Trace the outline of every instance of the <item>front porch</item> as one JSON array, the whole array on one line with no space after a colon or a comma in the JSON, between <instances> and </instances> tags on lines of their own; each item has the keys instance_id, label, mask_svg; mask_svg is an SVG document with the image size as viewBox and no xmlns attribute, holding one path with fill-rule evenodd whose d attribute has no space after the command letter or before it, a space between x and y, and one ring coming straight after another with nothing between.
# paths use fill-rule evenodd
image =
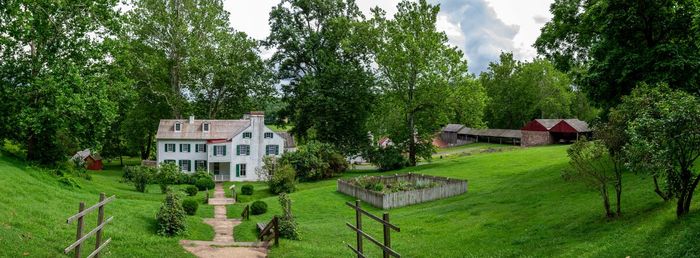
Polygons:
<instances>
[{"instance_id":1,"label":"front porch","mask_svg":"<svg viewBox=\"0 0 700 258\"><path fill-rule=\"evenodd\" d=\"M208 165L208 171L213 177L215 182L221 182L230 181L231 177L231 167L230 162L210 162Z\"/></svg>"}]
</instances>

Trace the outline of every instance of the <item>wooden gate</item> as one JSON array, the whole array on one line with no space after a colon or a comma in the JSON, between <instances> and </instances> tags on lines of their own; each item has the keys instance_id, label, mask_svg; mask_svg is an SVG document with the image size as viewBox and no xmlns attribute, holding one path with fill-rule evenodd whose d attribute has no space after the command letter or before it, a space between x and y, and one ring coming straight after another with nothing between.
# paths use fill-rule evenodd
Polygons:
<instances>
[{"instance_id":1,"label":"wooden gate","mask_svg":"<svg viewBox=\"0 0 700 258\"><path fill-rule=\"evenodd\" d=\"M401 257L398 253L391 248L391 229L400 232L400 228L390 223L389 214L385 212L382 219L364 210L360 206L360 200L356 200L354 205L348 201L346 204L355 210L356 216L356 226L346 222L346 225L356 232L357 247L355 248L349 244L346 245L357 254L358 258L362 258L367 257L364 255L363 242L363 238L367 238L371 242L378 246L382 249L384 258L387 258L391 256L396 257ZM383 224L383 229L384 241L381 243L368 234L362 231L362 214L363 214Z\"/></svg>"},{"instance_id":2,"label":"wooden gate","mask_svg":"<svg viewBox=\"0 0 700 258\"><path fill-rule=\"evenodd\" d=\"M115 199L115 195L105 199L105 193L100 193L100 201L96 204L86 209L84 201L79 203L79 209L78 213L68 218L66 221L69 224L77 220L77 226L76 241L66 248L63 253L68 254L71 250L75 250L74 257L79 258L81 257L81 253L82 243L87 239L93 235L96 237L95 250L87 256L88 258L95 257L99 257L100 251L104 249L111 241L111 237L102 243L102 235L104 226L113 220L113 217L110 217L106 220L104 220L104 206ZM97 226L85 235L83 235L84 217L96 209L98 210Z\"/></svg>"}]
</instances>

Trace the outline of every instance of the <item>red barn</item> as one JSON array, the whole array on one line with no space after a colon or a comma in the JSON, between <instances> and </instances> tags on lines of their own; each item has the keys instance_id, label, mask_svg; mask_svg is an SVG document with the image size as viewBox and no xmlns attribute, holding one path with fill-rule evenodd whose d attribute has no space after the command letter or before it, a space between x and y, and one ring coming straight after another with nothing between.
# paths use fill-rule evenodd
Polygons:
<instances>
[{"instance_id":1,"label":"red barn","mask_svg":"<svg viewBox=\"0 0 700 258\"><path fill-rule=\"evenodd\" d=\"M103 165L101 157L96 153L91 153L90 149L86 149L82 151L78 151L72 158L73 160L77 160L89 170L101 170L103 169Z\"/></svg>"},{"instance_id":2,"label":"red barn","mask_svg":"<svg viewBox=\"0 0 700 258\"><path fill-rule=\"evenodd\" d=\"M577 139L582 135L590 136L591 132L586 122L576 119L535 119L528 123L523 127L521 128L522 134L521 146L532 146L552 144L562 142L569 142Z\"/></svg>"}]
</instances>

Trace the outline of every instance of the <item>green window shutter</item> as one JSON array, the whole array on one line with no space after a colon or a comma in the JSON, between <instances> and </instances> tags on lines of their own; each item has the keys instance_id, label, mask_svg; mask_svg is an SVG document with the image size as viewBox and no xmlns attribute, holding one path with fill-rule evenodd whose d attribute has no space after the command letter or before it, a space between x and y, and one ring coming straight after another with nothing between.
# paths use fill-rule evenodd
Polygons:
<instances>
[{"instance_id":1,"label":"green window shutter","mask_svg":"<svg viewBox=\"0 0 700 258\"><path fill-rule=\"evenodd\" d=\"M236 177L239 177L240 175L240 164L236 164Z\"/></svg>"},{"instance_id":2,"label":"green window shutter","mask_svg":"<svg viewBox=\"0 0 700 258\"><path fill-rule=\"evenodd\" d=\"M195 144L195 151L196 153L199 152L199 144Z\"/></svg>"},{"instance_id":3,"label":"green window shutter","mask_svg":"<svg viewBox=\"0 0 700 258\"><path fill-rule=\"evenodd\" d=\"M218 155L217 148L216 146L213 146L214 154L214 156Z\"/></svg>"},{"instance_id":4,"label":"green window shutter","mask_svg":"<svg viewBox=\"0 0 700 258\"><path fill-rule=\"evenodd\" d=\"M182 144L180 144L179 147L179 151L182 152Z\"/></svg>"},{"instance_id":5,"label":"green window shutter","mask_svg":"<svg viewBox=\"0 0 700 258\"><path fill-rule=\"evenodd\" d=\"M236 155L240 155L241 153L241 145L237 145L236 148Z\"/></svg>"},{"instance_id":6,"label":"green window shutter","mask_svg":"<svg viewBox=\"0 0 700 258\"><path fill-rule=\"evenodd\" d=\"M223 146L222 150L223 148L223 153L222 153L225 157L226 155L226 146Z\"/></svg>"},{"instance_id":7,"label":"green window shutter","mask_svg":"<svg viewBox=\"0 0 700 258\"><path fill-rule=\"evenodd\" d=\"M277 145L274 146L275 151L275 155L279 155L279 146Z\"/></svg>"},{"instance_id":8,"label":"green window shutter","mask_svg":"<svg viewBox=\"0 0 700 258\"><path fill-rule=\"evenodd\" d=\"M188 167L188 171L192 172L193 170L193 161L188 160L189 165Z\"/></svg>"}]
</instances>

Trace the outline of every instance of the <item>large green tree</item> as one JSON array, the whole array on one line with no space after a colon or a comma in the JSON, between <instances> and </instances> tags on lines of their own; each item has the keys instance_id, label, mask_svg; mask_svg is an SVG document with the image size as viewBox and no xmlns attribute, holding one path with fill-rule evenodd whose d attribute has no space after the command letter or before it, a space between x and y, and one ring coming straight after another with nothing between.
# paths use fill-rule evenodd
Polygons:
<instances>
[{"instance_id":1,"label":"large green tree","mask_svg":"<svg viewBox=\"0 0 700 258\"><path fill-rule=\"evenodd\" d=\"M43 1L9 0L3 2L0 11L0 75L0 101L2 109L0 136L21 142L27 148L27 159L45 164L53 164L64 159L65 155L78 148L91 147L99 148L106 131L116 115L116 106L110 97L108 88L119 82L110 82L108 72L108 52L103 43L104 39L112 37L117 24L116 0L78 1Z\"/></svg>"},{"instance_id":2,"label":"large green tree","mask_svg":"<svg viewBox=\"0 0 700 258\"><path fill-rule=\"evenodd\" d=\"M486 89L489 99L486 109L486 120L490 128L500 128L519 129L526 123L536 118L565 118L570 116L572 109L571 104L573 93L571 87L571 82L567 75L555 69L551 63L545 60L537 59L531 62L521 62L513 59L512 53L502 53L499 62L490 64L488 70L480 75L480 80Z\"/></svg>"},{"instance_id":3,"label":"large green tree","mask_svg":"<svg viewBox=\"0 0 700 258\"><path fill-rule=\"evenodd\" d=\"M473 83L473 75L468 72L467 64L462 52L448 44L447 36L436 28L436 20L439 7L431 5L423 1L415 2L403 1L398 4L397 12L392 19L387 19L383 11L375 8L373 21L379 40L374 46L380 81L380 102L376 113L377 129L375 133L388 136L396 145L403 146L409 157L409 165L415 165L417 156L429 159L432 151L431 137L440 127L458 114L453 110L455 102L449 101L450 96L458 96L473 100L461 103L472 103L478 112L483 105L483 91L478 83ZM474 117L463 118L465 122L476 124L480 123L480 115L477 111ZM473 107L464 107L466 111Z\"/></svg>"},{"instance_id":4,"label":"large green tree","mask_svg":"<svg viewBox=\"0 0 700 258\"><path fill-rule=\"evenodd\" d=\"M278 48L271 60L278 70L278 77L285 82L282 86L283 98L287 105L281 113L294 123L291 132L304 141L311 138L333 144L345 154L356 154L367 144L367 131L365 126L374 99L372 89L374 82L368 48L373 38L361 12L353 0L282 0L270 13L271 32L266 42L267 46Z\"/></svg>"},{"instance_id":5,"label":"large green tree","mask_svg":"<svg viewBox=\"0 0 700 258\"><path fill-rule=\"evenodd\" d=\"M604 107L611 107L619 103L620 97L628 94L640 82L650 83L665 82L675 88L680 89L696 94L700 94L700 51L698 27L695 21L700 11L697 1L688 0L641 1L631 0L557 0L549 7L554 17L542 28L542 32L535 45L539 53L552 60L559 69L572 73L575 77L575 81L595 102Z\"/></svg>"}]
</instances>

